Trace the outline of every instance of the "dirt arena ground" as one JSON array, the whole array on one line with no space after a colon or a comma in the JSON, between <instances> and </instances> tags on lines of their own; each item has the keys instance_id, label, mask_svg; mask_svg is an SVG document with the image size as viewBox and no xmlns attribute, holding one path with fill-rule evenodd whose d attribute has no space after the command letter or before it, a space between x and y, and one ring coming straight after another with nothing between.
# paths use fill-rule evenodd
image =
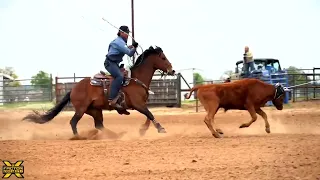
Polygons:
<instances>
[{"instance_id":1,"label":"dirt arena ground","mask_svg":"<svg viewBox=\"0 0 320 180\"><path fill-rule=\"evenodd\" d=\"M216 123L224 132L224 138L218 139L213 138L203 121L205 112L195 113L194 109L185 110L172 108L168 109L151 109L157 119L166 129L168 133L159 135L152 125L144 137L139 136L138 129L145 120L144 116L132 111L130 116L121 116L113 112L104 112L104 125L114 132L127 131L125 135L117 139L112 139L105 133L100 132L95 136L96 140L87 140L71 141L72 133L69 123L73 113L69 112L62 112L52 121L46 124L36 124L20 121L29 111L20 111L4 110L0 111L0 160L8 160L12 162L24 159L25 179L51 180L64 179L104 179L132 179L136 180L151 179L196 179L238 179L271 180L320 179L320 103L304 103L291 106L282 111L278 111L273 108L264 108L268 116L271 127L271 134L267 134L264 129L264 122L261 117L247 129L238 129L240 124L249 121L249 114L244 111L230 111L226 113L219 111L216 117ZM88 134L92 130L94 125L91 117L85 115L78 126L81 135L91 138ZM13 174L11 179L16 179Z\"/></svg>"}]
</instances>

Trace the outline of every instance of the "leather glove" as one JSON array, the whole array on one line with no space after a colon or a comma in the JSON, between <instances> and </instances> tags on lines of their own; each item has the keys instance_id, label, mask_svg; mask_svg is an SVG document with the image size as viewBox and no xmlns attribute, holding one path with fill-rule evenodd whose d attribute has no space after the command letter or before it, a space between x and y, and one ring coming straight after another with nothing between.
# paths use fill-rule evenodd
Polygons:
<instances>
[{"instance_id":1,"label":"leather glove","mask_svg":"<svg viewBox=\"0 0 320 180\"><path fill-rule=\"evenodd\" d=\"M133 47L137 48L138 44L138 43L134 41L132 44Z\"/></svg>"}]
</instances>

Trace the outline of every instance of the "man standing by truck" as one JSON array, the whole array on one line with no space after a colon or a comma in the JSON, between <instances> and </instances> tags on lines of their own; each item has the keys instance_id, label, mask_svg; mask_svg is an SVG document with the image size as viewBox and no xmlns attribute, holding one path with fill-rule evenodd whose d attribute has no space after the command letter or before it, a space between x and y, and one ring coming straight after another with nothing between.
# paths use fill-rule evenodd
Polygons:
<instances>
[{"instance_id":1,"label":"man standing by truck","mask_svg":"<svg viewBox=\"0 0 320 180\"><path fill-rule=\"evenodd\" d=\"M244 68L246 76L247 78L249 75L251 73L249 72L255 70L254 64L253 57L252 53L249 51L249 47L247 46L245 46L245 53L243 54L244 56L244 61L243 65L244 63ZM250 67L250 71L249 70Z\"/></svg>"}]
</instances>

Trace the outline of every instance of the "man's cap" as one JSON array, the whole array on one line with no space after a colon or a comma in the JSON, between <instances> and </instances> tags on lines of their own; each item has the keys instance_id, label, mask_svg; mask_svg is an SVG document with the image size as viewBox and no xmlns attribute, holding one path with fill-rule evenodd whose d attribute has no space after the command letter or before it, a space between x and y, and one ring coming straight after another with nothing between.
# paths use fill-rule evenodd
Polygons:
<instances>
[{"instance_id":1,"label":"man's cap","mask_svg":"<svg viewBox=\"0 0 320 180\"><path fill-rule=\"evenodd\" d=\"M129 26L121 26L119 29L124 32L126 33L130 33L130 31L128 27Z\"/></svg>"}]
</instances>

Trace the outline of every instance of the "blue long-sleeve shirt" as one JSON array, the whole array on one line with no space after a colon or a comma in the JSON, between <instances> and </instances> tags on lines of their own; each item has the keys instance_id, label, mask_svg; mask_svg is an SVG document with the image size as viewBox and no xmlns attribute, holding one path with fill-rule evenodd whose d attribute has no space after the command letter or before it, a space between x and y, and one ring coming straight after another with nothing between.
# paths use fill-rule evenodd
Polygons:
<instances>
[{"instance_id":1,"label":"blue long-sleeve shirt","mask_svg":"<svg viewBox=\"0 0 320 180\"><path fill-rule=\"evenodd\" d=\"M119 35L117 38L112 41L109 45L109 47L108 51L107 56L109 59L110 60L119 64L119 63L123 61L122 57L126 54L130 57L132 57L136 51L136 48L131 48L133 49L128 48L126 43L123 38L122 39Z\"/></svg>"}]
</instances>

